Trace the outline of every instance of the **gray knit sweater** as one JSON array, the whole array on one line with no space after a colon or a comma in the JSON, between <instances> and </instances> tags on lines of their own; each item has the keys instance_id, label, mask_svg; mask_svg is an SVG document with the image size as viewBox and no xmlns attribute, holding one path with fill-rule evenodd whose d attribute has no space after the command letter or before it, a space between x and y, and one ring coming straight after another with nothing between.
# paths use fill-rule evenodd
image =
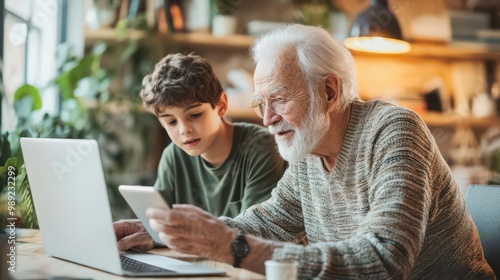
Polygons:
<instances>
[{"instance_id":1,"label":"gray knit sweater","mask_svg":"<svg viewBox=\"0 0 500 280\"><path fill-rule=\"evenodd\" d=\"M357 279L493 279L493 272L484 259L478 233L449 169L442 157L426 125L414 112L380 101L365 102L357 101L352 104L351 116L337 163L331 173L325 170L319 157L309 155L304 161L291 165L274 190L270 199L249 209L233 219L222 217L222 221L244 233L282 242L284 246L274 251L273 260L298 260L299 279L319 278L324 279L340 278ZM294 245L305 236L309 239L309 246Z\"/></svg>"}]
</instances>

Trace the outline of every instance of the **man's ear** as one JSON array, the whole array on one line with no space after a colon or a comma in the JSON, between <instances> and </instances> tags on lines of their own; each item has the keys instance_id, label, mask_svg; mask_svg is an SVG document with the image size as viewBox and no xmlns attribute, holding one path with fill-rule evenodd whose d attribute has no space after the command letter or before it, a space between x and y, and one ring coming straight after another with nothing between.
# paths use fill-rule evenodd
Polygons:
<instances>
[{"instance_id":1,"label":"man's ear","mask_svg":"<svg viewBox=\"0 0 500 280\"><path fill-rule=\"evenodd\" d=\"M218 113L220 117L224 117L227 112L228 108L228 99L227 94L223 91L220 97L219 101L217 105L218 111Z\"/></svg>"},{"instance_id":2,"label":"man's ear","mask_svg":"<svg viewBox=\"0 0 500 280\"><path fill-rule=\"evenodd\" d=\"M326 103L328 112L332 112L335 108L337 108L339 97L341 93L341 89L340 80L336 75L330 75L325 78L324 84L324 88L326 96Z\"/></svg>"}]
</instances>

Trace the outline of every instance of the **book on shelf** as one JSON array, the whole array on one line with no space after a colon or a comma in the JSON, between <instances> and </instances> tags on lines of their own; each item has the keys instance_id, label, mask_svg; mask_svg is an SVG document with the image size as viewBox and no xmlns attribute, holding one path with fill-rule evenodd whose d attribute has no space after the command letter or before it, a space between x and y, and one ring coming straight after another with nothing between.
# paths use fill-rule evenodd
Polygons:
<instances>
[{"instance_id":1,"label":"book on shelf","mask_svg":"<svg viewBox=\"0 0 500 280\"><path fill-rule=\"evenodd\" d=\"M148 29L152 30L157 28L157 19L156 15L157 7L157 0L146 0L145 7L145 17Z\"/></svg>"},{"instance_id":2,"label":"book on shelf","mask_svg":"<svg viewBox=\"0 0 500 280\"><path fill-rule=\"evenodd\" d=\"M183 9L183 7L180 0L165 0L164 3L165 16L166 24L170 33L184 32L186 31L186 27Z\"/></svg>"},{"instance_id":3,"label":"book on shelf","mask_svg":"<svg viewBox=\"0 0 500 280\"><path fill-rule=\"evenodd\" d=\"M119 19L123 19L127 18L129 9L129 1L127 0L121 0L119 12Z\"/></svg>"}]
</instances>

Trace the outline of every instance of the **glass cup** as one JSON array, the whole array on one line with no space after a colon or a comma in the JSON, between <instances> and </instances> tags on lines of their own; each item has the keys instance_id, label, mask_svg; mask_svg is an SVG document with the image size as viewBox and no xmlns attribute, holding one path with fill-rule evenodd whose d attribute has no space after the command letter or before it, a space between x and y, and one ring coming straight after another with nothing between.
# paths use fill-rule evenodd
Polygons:
<instances>
[{"instance_id":1,"label":"glass cup","mask_svg":"<svg viewBox=\"0 0 500 280\"><path fill-rule=\"evenodd\" d=\"M267 260L265 263L266 276L266 280L292 280L297 279L297 267L298 263L295 261L285 261Z\"/></svg>"}]
</instances>

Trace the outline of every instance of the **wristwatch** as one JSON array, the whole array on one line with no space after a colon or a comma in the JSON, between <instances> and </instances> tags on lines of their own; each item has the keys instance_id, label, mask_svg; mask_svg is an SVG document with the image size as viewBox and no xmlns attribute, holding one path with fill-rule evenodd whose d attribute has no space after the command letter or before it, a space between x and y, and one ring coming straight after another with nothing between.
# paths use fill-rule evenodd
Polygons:
<instances>
[{"instance_id":1,"label":"wristwatch","mask_svg":"<svg viewBox=\"0 0 500 280\"><path fill-rule=\"evenodd\" d=\"M241 264L241 263L248 254L250 250L248 244L244 235L238 235L231 245L231 252L234 257L234 261L233 266L237 268L239 268Z\"/></svg>"}]
</instances>

